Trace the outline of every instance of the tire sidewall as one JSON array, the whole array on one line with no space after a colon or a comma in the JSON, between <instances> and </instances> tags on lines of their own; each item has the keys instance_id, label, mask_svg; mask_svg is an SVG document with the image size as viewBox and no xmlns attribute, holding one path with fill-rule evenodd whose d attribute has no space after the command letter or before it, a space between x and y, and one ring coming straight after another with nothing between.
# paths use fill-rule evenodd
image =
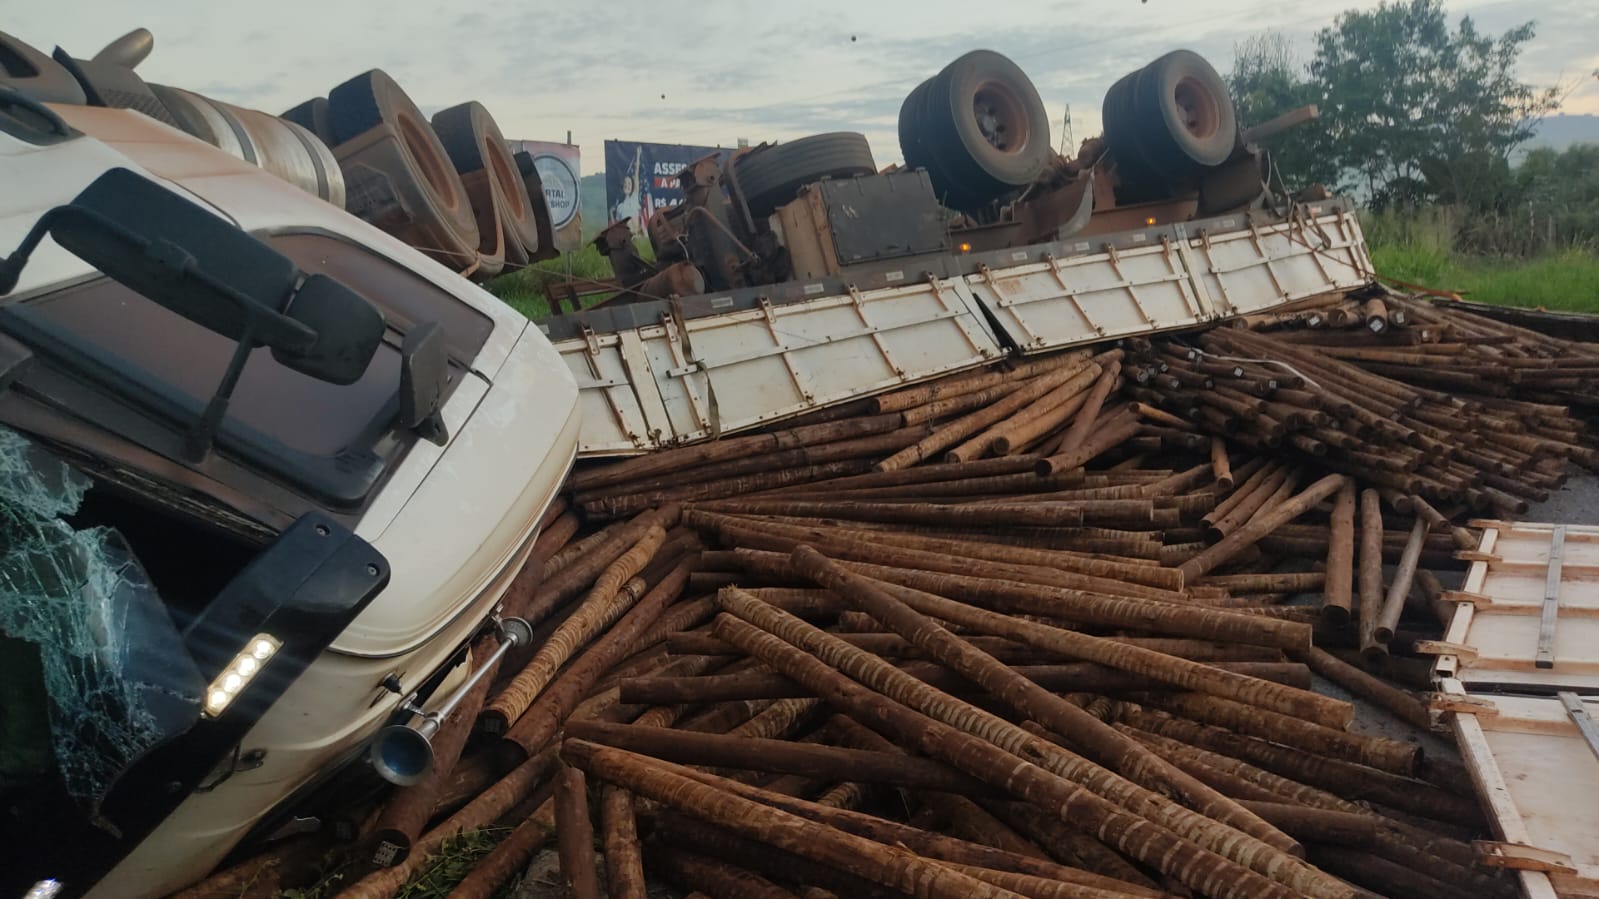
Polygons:
<instances>
[{"instance_id":1,"label":"tire sidewall","mask_svg":"<svg viewBox=\"0 0 1599 899\"><path fill-rule=\"evenodd\" d=\"M1021 69L1009 59L991 51L975 51L951 63L940 76L948 85L947 104L937 111L938 116L967 152L968 167L1007 188L1021 187L1034 181L1047 166L1050 154L1048 115L1041 97ZM976 93L981 86L990 82L1002 85L1014 95L1028 121L1028 136L1023 147L1013 152L1004 152L994 148L982 134L972 108Z\"/></svg>"},{"instance_id":2,"label":"tire sidewall","mask_svg":"<svg viewBox=\"0 0 1599 899\"><path fill-rule=\"evenodd\" d=\"M1225 83L1210 64L1193 51L1179 50L1163 56L1146 66L1140 80L1139 100L1142 116L1151 131L1158 127L1163 133L1148 135L1171 156L1169 163L1191 167L1212 167L1224 163L1235 148L1238 130L1235 109ZM1175 100L1175 92L1179 82L1190 77L1211 93L1217 107L1217 130L1207 138L1196 137L1188 131L1180 109Z\"/></svg>"},{"instance_id":3,"label":"tire sidewall","mask_svg":"<svg viewBox=\"0 0 1599 899\"><path fill-rule=\"evenodd\" d=\"M763 217L770 215L779 207L793 200L802 186L826 178L838 178L874 174L876 167L865 136L855 132L828 132L770 146L733 159L739 192L753 215Z\"/></svg>"}]
</instances>

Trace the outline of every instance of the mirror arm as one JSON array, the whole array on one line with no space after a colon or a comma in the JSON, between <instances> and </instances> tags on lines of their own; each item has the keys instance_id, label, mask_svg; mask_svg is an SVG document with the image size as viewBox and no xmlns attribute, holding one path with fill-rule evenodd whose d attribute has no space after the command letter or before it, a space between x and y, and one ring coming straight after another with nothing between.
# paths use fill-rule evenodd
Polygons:
<instances>
[{"instance_id":1,"label":"mirror arm","mask_svg":"<svg viewBox=\"0 0 1599 899\"><path fill-rule=\"evenodd\" d=\"M76 218L88 221L114 234L122 240L148 246L148 242L113 220L96 211L72 205L62 205L50 209L38 219L15 251L0 264L0 295L5 295L14 290L26 265L42 240L63 219Z\"/></svg>"},{"instance_id":2,"label":"mirror arm","mask_svg":"<svg viewBox=\"0 0 1599 899\"><path fill-rule=\"evenodd\" d=\"M253 314L247 319L226 371L201 416L184 436L184 448L189 460L195 463L203 462L209 454L212 444L249 356L255 347L254 340L258 316Z\"/></svg>"},{"instance_id":3,"label":"mirror arm","mask_svg":"<svg viewBox=\"0 0 1599 899\"><path fill-rule=\"evenodd\" d=\"M16 288L21 274L34 252L58 219L71 211L71 207L61 206L51 209L39 218L15 250L0 263L0 296L7 295Z\"/></svg>"}]
</instances>

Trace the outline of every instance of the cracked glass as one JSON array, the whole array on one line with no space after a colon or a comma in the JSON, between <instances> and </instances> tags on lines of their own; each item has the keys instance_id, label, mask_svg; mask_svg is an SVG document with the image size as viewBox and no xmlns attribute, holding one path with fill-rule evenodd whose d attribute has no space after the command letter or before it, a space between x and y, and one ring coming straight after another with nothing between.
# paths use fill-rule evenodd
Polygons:
<instances>
[{"instance_id":1,"label":"cracked glass","mask_svg":"<svg viewBox=\"0 0 1599 899\"><path fill-rule=\"evenodd\" d=\"M70 795L94 810L126 768L197 721L204 684L153 584L118 531L104 527L77 528L68 522L94 482L18 432L0 426L0 655L0 679L8 683L0 692L0 778L53 759Z\"/></svg>"}]
</instances>

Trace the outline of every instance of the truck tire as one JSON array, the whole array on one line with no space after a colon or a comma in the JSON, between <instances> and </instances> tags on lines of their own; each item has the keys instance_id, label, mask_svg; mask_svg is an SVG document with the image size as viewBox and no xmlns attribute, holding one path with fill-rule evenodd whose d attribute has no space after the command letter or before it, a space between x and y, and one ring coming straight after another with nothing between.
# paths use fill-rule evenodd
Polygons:
<instances>
[{"instance_id":1,"label":"truck tire","mask_svg":"<svg viewBox=\"0 0 1599 899\"><path fill-rule=\"evenodd\" d=\"M941 73L924 82L911 92L901 110L900 123L901 148L908 168L927 171L936 197L942 206L951 209L974 210L988 205L993 200L994 192L973 192L966 188L962 178L949 176L949 164L940 160L947 157L924 139L926 129L924 124L929 118L928 98L932 94L948 91L936 84L945 76Z\"/></svg>"},{"instance_id":2,"label":"truck tire","mask_svg":"<svg viewBox=\"0 0 1599 899\"><path fill-rule=\"evenodd\" d=\"M1168 192L1165 180L1145 154L1138 124L1138 111L1134 102L1134 85L1142 69L1130 73L1117 80L1107 92L1102 104L1102 114L1104 137L1115 164L1119 196L1124 203L1158 197Z\"/></svg>"},{"instance_id":3,"label":"truck tire","mask_svg":"<svg viewBox=\"0 0 1599 899\"><path fill-rule=\"evenodd\" d=\"M902 152L908 135L914 155L922 158L936 193L958 208L984 205L1006 193L1036 181L1053 157L1047 112L1034 85L1014 62L994 51L978 50L961 56L912 93L901 113ZM914 120L907 129L906 114Z\"/></svg>"},{"instance_id":4,"label":"truck tire","mask_svg":"<svg viewBox=\"0 0 1599 899\"><path fill-rule=\"evenodd\" d=\"M920 122L923 116L923 99L927 91L928 82L924 81L915 88L906 98L901 107L898 118L898 138L906 169L927 168L928 160L926 150L921 140Z\"/></svg>"},{"instance_id":5,"label":"truck tire","mask_svg":"<svg viewBox=\"0 0 1599 899\"><path fill-rule=\"evenodd\" d=\"M543 190L542 180L531 153L519 150L513 156L528 193L537 230L538 247L529 254L530 263L558 256L553 225L553 217Z\"/></svg>"},{"instance_id":6,"label":"truck tire","mask_svg":"<svg viewBox=\"0 0 1599 899\"><path fill-rule=\"evenodd\" d=\"M457 172L464 177L483 170L495 191L495 202L501 223L505 230L504 253L506 261L516 266L524 266L539 247L539 234L528 189L502 133L489 112L481 103L471 101L441 111L433 116L432 125ZM479 210L479 231L483 231L484 217Z\"/></svg>"},{"instance_id":7,"label":"truck tire","mask_svg":"<svg viewBox=\"0 0 1599 899\"><path fill-rule=\"evenodd\" d=\"M152 92L163 104L177 121L181 129L186 133L214 146L219 146L219 139L211 124L177 91L167 86L151 83L150 88Z\"/></svg>"},{"instance_id":8,"label":"truck tire","mask_svg":"<svg viewBox=\"0 0 1599 899\"><path fill-rule=\"evenodd\" d=\"M433 115L431 123L444 149L459 173L465 174L484 168L486 154L485 139L490 133L504 143L503 137L485 107L476 101L469 101L443 110Z\"/></svg>"},{"instance_id":9,"label":"truck tire","mask_svg":"<svg viewBox=\"0 0 1599 899\"><path fill-rule=\"evenodd\" d=\"M339 146L380 126L389 129L399 152L383 170L383 178L405 181L399 193L419 198L424 207L407 209L405 214L417 220L407 231L414 234L446 232L455 239L421 247L454 264L460 260L459 247L476 247L479 243L478 226L461 180L428 120L395 81L383 71L375 69L354 77L334 88L329 95L329 125Z\"/></svg>"},{"instance_id":10,"label":"truck tire","mask_svg":"<svg viewBox=\"0 0 1599 899\"><path fill-rule=\"evenodd\" d=\"M843 178L874 174L877 170L865 136L854 132L830 132L758 148L739 158L736 163L736 178L739 190L752 215L758 218L768 217L779 207L795 199L801 186L827 178Z\"/></svg>"},{"instance_id":11,"label":"truck tire","mask_svg":"<svg viewBox=\"0 0 1599 899\"><path fill-rule=\"evenodd\" d=\"M25 42L0 31L0 88L10 87L37 102L82 105L87 102L86 94L72 73L55 60Z\"/></svg>"},{"instance_id":12,"label":"truck tire","mask_svg":"<svg viewBox=\"0 0 1599 899\"><path fill-rule=\"evenodd\" d=\"M1188 171L1220 165L1230 157L1239 140L1236 111L1225 82L1205 59L1192 51L1178 50L1165 55L1144 66L1136 81L1134 101L1144 154L1154 163Z\"/></svg>"},{"instance_id":13,"label":"truck tire","mask_svg":"<svg viewBox=\"0 0 1599 899\"><path fill-rule=\"evenodd\" d=\"M318 97L306 101L282 113L279 117L303 127L315 135L325 144L332 149L337 143L331 125L328 99L323 97Z\"/></svg>"}]
</instances>

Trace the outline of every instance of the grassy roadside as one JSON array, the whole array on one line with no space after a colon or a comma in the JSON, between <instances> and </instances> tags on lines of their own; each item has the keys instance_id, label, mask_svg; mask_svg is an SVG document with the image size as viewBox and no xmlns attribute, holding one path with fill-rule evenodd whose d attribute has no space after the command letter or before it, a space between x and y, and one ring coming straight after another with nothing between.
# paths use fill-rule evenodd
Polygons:
<instances>
[{"instance_id":1,"label":"grassy roadside","mask_svg":"<svg viewBox=\"0 0 1599 899\"><path fill-rule=\"evenodd\" d=\"M1466 254L1455 241L1464 221L1460 213L1445 206L1398 213L1361 213L1361 222L1377 273L1430 288L1458 293L1467 299L1481 302L1573 312L1599 313L1599 254L1593 246L1574 245L1536 256L1502 256Z\"/></svg>"},{"instance_id":2,"label":"grassy roadside","mask_svg":"<svg viewBox=\"0 0 1599 899\"><path fill-rule=\"evenodd\" d=\"M1474 301L1565 311L1599 313L1599 252L1576 248L1530 259L1465 256L1451 249L1448 221L1429 216L1401 219L1390 216L1362 216L1374 266L1379 274L1438 290L1454 292ZM580 251L500 276L486 285L488 290L532 320L549 315L547 286L567 279L569 264L572 278L603 279L613 276L609 261L591 244L585 243ZM586 307L605 298L605 294L584 298Z\"/></svg>"},{"instance_id":3,"label":"grassy roadside","mask_svg":"<svg viewBox=\"0 0 1599 899\"><path fill-rule=\"evenodd\" d=\"M516 271L502 275L485 285L488 290L530 319L542 318L550 314L546 291L550 284L567 280L569 264L571 277L579 279L604 279L612 277L612 270L608 260L591 244L585 243L580 251L561 257L537 263ZM605 294L584 298L585 305L600 302Z\"/></svg>"},{"instance_id":4,"label":"grassy roadside","mask_svg":"<svg viewBox=\"0 0 1599 899\"><path fill-rule=\"evenodd\" d=\"M1459 293L1464 299L1497 304L1572 312L1599 313L1599 254L1575 249L1532 259L1507 259L1460 257L1438 249L1412 244L1373 246L1371 256L1377 273L1432 288Z\"/></svg>"}]
</instances>

